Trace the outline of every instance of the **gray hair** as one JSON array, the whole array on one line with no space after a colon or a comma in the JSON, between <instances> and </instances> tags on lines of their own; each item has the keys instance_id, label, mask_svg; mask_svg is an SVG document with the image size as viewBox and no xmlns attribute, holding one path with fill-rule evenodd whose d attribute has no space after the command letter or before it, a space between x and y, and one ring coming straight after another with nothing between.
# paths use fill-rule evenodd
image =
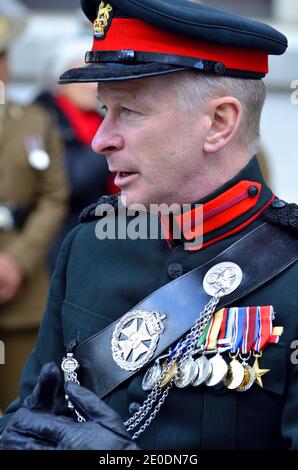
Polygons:
<instances>
[{"instance_id":1,"label":"gray hair","mask_svg":"<svg viewBox=\"0 0 298 470\"><path fill-rule=\"evenodd\" d=\"M243 108L243 115L239 130L239 138L242 144L252 155L258 152L260 143L260 124L261 116L266 94L265 86L262 80L245 79L226 77L221 77L189 71L184 71L172 75L174 89L179 96L178 101L179 108L183 112L195 112L209 99L231 96L239 100Z\"/></svg>"}]
</instances>

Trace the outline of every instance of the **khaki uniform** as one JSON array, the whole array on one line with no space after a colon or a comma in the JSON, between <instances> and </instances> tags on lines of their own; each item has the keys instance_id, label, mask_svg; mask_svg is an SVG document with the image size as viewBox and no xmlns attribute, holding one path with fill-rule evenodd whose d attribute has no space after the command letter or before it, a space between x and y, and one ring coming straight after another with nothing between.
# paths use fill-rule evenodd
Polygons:
<instances>
[{"instance_id":1,"label":"khaki uniform","mask_svg":"<svg viewBox=\"0 0 298 470\"><path fill-rule=\"evenodd\" d=\"M26 214L25 221L21 227L6 231L0 229L0 252L9 254L14 257L23 270L25 277L22 287L15 298L10 302L0 305L0 338L5 344L5 365L0 365L0 409L4 407L17 394L19 378L25 359L34 345L36 334L44 307L48 288L49 276L46 268L45 259L49 245L66 213L67 188L60 160L61 150L60 140L49 115L37 106L25 107L13 104L2 105L2 115L0 119L0 206L7 203L11 207L23 209ZM41 149L45 152L38 158L32 161L32 151Z\"/></svg>"}]
</instances>

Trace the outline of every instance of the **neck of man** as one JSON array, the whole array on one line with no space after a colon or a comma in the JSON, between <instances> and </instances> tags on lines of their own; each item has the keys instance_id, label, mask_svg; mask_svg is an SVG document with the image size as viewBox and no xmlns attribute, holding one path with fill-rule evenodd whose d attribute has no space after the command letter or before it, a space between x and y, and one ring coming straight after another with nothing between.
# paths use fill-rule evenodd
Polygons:
<instances>
[{"instance_id":1,"label":"neck of man","mask_svg":"<svg viewBox=\"0 0 298 470\"><path fill-rule=\"evenodd\" d=\"M181 205L186 204L191 204L206 198L226 184L246 167L254 155L250 154L248 150L238 145L231 145L215 153L205 153L203 154L199 164L198 173L194 177L192 181L185 182L185 185L180 194L178 199L177 194L173 196L173 201L170 202Z\"/></svg>"}]
</instances>

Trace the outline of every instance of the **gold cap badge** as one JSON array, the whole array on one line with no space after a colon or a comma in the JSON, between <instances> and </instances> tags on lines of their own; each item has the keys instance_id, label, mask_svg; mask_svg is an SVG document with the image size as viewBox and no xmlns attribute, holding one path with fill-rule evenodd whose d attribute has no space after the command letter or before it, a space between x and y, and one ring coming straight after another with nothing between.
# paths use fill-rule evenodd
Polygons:
<instances>
[{"instance_id":1,"label":"gold cap badge","mask_svg":"<svg viewBox=\"0 0 298 470\"><path fill-rule=\"evenodd\" d=\"M112 18L112 12L113 8L112 7L109 3L105 4L106 3L102 0L99 6L98 13L96 20L94 22L93 27L93 31L95 39L104 39L105 35L108 30L110 26Z\"/></svg>"}]
</instances>

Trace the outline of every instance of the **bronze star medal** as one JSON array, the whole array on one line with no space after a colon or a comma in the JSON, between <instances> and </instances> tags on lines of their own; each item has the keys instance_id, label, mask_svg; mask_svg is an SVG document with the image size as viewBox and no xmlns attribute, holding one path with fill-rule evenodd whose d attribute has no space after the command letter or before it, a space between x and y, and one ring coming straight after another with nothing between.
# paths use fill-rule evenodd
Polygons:
<instances>
[{"instance_id":1,"label":"bronze star medal","mask_svg":"<svg viewBox=\"0 0 298 470\"><path fill-rule=\"evenodd\" d=\"M262 389L263 387L262 376L269 372L271 370L269 369L260 369L258 361L258 357L256 357L255 360L253 367L253 369L255 373L255 381Z\"/></svg>"}]
</instances>

